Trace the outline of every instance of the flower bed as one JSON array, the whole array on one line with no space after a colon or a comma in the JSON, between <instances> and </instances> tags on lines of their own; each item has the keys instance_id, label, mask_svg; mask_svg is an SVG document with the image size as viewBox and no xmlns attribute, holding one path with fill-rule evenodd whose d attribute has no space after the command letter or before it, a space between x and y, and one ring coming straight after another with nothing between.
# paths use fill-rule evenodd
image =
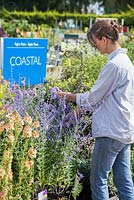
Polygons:
<instances>
[{"instance_id":1,"label":"flower bed","mask_svg":"<svg viewBox=\"0 0 134 200\"><path fill-rule=\"evenodd\" d=\"M28 200L33 199L37 199L37 194L44 189L48 189L48 194L58 199L66 196L76 198L82 189L82 182L86 176L86 173L89 172L91 149L93 145L93 141L87 128L90 126L91 120L86 115L82 115L79 120L75 115L75 121L70 118L65 120L68 113L72 108L73 105L66 104L64 100L59 99L56 95L58 88L47 88L43 86L32 88L21 88L15 84L11 86L7 83L1 80L0 117L0 137L1 141L0 152L1 157L0 162L0 177L1 181L0 186L0 199L12 199L17 200L26 199Z\"/></svg>"}]
</instances>

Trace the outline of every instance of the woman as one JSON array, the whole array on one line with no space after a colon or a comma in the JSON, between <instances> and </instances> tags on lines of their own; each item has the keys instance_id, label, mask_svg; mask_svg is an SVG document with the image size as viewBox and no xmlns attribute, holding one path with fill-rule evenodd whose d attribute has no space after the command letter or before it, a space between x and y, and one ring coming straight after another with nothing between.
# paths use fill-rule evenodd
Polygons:
<instances>
[{"instance_id":1,"label":"woman","mask_svg":"<svg viewBox=\"0 0 134 200\"><path fill-rule=\"evenodd\" d=\"M122 49L118 41L119 38L118 25L112 21L102 20L95 23L87 34L88 39L92 46L93 46L99 50L101 54L108 54L108 59L91 91L80 94L58 93L61 98L65 96L68 101L76 102L78 108L87 109L93 112L92 123L92 135L96 140L92 157L92 163L90 177L90 181L92 193L92 200L108 200L109 198L107 181L110 170L113 169L113 177L114 183L117 189L120 200L134 200L134 189L130 167L130 147L131 143L134 143L134 67L126 53L127 53L126 49ZM77 109L78 115L81 109Z\"/></svg>"}]
</instances>

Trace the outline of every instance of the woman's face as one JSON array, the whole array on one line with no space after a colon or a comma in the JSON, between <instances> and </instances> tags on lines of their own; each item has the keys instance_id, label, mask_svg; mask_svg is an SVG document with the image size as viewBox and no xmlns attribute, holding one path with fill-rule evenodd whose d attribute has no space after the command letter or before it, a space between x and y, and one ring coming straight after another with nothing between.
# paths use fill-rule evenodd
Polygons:
<instances>
[{"instance_id":1,"label":"woman's face","mask_svg":"<svg viewBox=\"0 0 134 200\"><path fill-rule=\"evenodd\" d=\"M93 46L100 51L101 55L102 54L108 53L107 49L109 41L109 39L105 37L101 37L103 38L101 39L96 38L93 34L92 38L92 42L91 40L92 46Z\"/></svg>"}]
</instances>

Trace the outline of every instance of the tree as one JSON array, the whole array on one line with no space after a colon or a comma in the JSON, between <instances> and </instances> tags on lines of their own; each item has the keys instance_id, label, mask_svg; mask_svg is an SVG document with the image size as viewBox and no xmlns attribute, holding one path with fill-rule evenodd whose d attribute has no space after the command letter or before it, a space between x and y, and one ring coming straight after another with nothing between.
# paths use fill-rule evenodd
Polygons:
<instances>
[{"instance_id":1,"label":"tree","mask_svg":"<svg viewBox=\"0 0 134 200\"><path fill-rule=\"evenodd\" d=\"M55 10L59 12L77 12L81 13L82 11L86 13L87 11L87 7L90 2L90 0L74 0L76 1L68 0L37 0L31 0L29 3L29 0L15 0L13 1L9 0L3 1L5 0L0 0L0 8L4 7L8 10L11 10L13 8L15 10L21 10L32 11L34 7L38 10L43 11L51 10ZM13 5L13 7L8 5L12 3Z\"/></svg>"},{"instance_id":2,"label":"tree","mask_svg":"<svg viewBox=\"0 0 134 200\"><path fill-rule=\"evenodd\" d=\"M130 5L132 8L134 5L134 1L132 0L74 0L76 1L68 0L31 0L29 3L29 0L15 0L13 1L9 0L3 1L5 0L0 0L0 8L4 7L8 10L17 10L24 11L22 10L28 11L32 11L34 7L35 8L38 10L43 11L51 10L55 10L59 12L74 12L83 13L81 12L87 13L87 8L89 5L90 4L97 2L102 2L103 7L104 5L105 13L117 13L121 11L125 11L128 9L128 5Z\"/></svg>"},{"instance_id":3,"label":"tree","mask_svg":"<svg viewBox=\"0 0 134 200\"><path fill-rule=\"evenodd\" d=\"M98 1L98 2L102 2L102 4L104 7L105 13L118 13L122 11L125 11L129 9L128 6L128 5L132 7L134 6L134 1L130 0L92 0L93 3L94 1L94 3Z\"/></svg>"}]
</instances>

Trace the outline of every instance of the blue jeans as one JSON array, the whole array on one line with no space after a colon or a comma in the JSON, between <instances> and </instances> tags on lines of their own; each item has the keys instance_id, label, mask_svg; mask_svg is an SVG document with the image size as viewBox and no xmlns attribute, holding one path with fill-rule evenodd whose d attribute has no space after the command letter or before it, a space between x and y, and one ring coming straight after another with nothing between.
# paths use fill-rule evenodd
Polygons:
<instances>
[{"instance_id":1,"label":"blue jeans","mask_svg":"<svg viewBox=\"0 0 134 200\"><path fill-rule=\"evenodd\" d=\"M95 200L108 200L109 198L108 187L107 182L109 173L112 168L113 172L113 180L118 192L119 198L121 200L134 200L134 188L132 179L131 175L130 164L130 145L122 143L116 140L110 138L104 137L99 137L101 138L96 138L96 142L94 147L92 159L92 163L90 177L90 182L92 194L92 199Z\"/></svg>"}]
</instances>

